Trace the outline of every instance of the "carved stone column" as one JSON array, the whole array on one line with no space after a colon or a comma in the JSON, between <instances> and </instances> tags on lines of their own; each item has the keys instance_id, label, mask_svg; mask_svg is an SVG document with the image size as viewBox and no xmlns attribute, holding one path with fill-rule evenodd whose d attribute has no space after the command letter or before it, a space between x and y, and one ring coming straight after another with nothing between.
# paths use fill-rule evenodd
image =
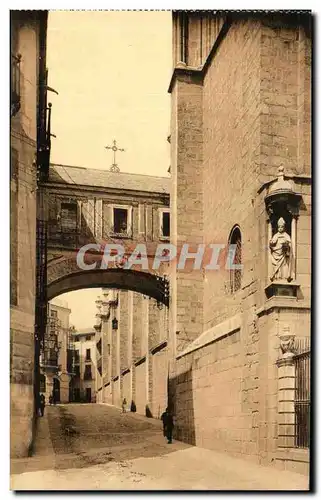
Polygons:
<instances>
[{"instance_id":1,"label":"carved stone column","mask_svg":"<svg viewBox=\"0 0 321 500\"><path fill-rule=\"evenodd\" d=\"M293 448L295 444L295 366L294 362L295 348L295 335L291 334L288 327L284 327L281 335L279 335L280 341L280 347L281 355L277 361L278 371L278 447L285 448Z\"/></svg>"}]
</instances>

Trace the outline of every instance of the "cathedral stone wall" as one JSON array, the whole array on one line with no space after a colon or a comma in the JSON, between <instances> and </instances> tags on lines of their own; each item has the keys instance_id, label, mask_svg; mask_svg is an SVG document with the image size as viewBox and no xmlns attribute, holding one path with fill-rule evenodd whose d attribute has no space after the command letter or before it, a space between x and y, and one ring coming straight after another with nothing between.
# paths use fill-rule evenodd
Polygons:
<instances>
[{"instance_id":1,"label":"cathedral stone wall","mask_svg":"<svg viewBox=\"0 0 321 500\"><path fill-rule=\"evenodd\" d=\"M226 252L221 252L218 270L181 271L172 269L171 326L169 344L171 364L169 397L175 412L177 437L190 443L230 452L264 463L280 461L280 407L279 378L280 340L285 330L295 337L308 337L310 333L311 180L310 175L310 34L305 20L288 16L228 16L209 49L204 67L200 65L199 53L204 47L202 41L203 14L192 13L188 18L190 51L184 64L177 63L170 86L172 96L171 143L173 181L171 195L172 237L180 246L183 242L228 245L233 228L238 227L241 234L241 262L243 266L238 288L231 287L232 272L226 268ZM285 289L287 294L269 293L270 277L269 270L271 226L266 198L280 171L280 166L298 201L291 239L296 265L296 280ZM180 31L179 20L174 13L174 30Z\"/></svg>"}]
</instances>

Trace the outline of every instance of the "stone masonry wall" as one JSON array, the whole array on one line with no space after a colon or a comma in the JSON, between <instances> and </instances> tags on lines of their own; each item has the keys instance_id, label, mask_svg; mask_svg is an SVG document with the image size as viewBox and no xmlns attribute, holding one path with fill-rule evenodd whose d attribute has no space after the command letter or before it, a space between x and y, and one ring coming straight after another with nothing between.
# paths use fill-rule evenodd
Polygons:
<instances>
[{"instance_id":1,"label":"stone masonry wall","mask_svg":"<svg viewBox=\"0 0 321 500\"><path fill-rule=\"evenodd\" d=\"M303 28L287 25L285 21L273 22L251 18L234 20L204 73L203 86L196 95L188 72L178 71L172 93L172 118L174 171L173 178L172 216L178 242L184 240L184 229L189 221L196 226L205 243L227 244L231 230L237 223L242 233L242 287L233 295L229 289L229 271L225 269L225 260L220 261L220 270L199 271L200 280L197 291L205 305L199 312L203 321L197 322L201 333L236 315L240 315L241 329L179 359L171 379L178 437L191 443L223 450L266 463L274 459L277 446L278 380L276 362L279 355L279 336L282 324L289 324L291 329L305 333L309 327L310 261L310 222L311 207L309 169L310 134L309 97L309 41ZM295 190L303 195L297 227L297 277L300 284L299 301L292 306L283 299L268 305L264 289L267 283L267 218L263 197L258 192L263 183L274 179L280 164L284 165L286 174L294 177ZM183 330L189 344L195 337L189 326L196 317L192 307L183 311L184 300L193 305L192 285L181 272L173 272L172 290L177 290L177 302L172 307L174 321L170 339L172 352L179 352L182 347L177 331ZM199 105L201 99L203 114L203 148L199 149L181 138L190 139L196 131L191 111ZM199 211L190 216L187 204L192 197L188 189L198 190ZM300 329L295 323L299 316L304 323ZM185 154L186 164L179 164ZM184 153L179 149L184 143Z\"/></svg>"},{"instance_id":2,"label":"stone masonry wall","mask_svg":"<svg viewBox=\"0 0 321 500\"><path fill-rule=\"evenodd\" d=\"M32 437L33 412L34 408L33 383L34 365L35 283L36 267L36 173L34 163L36 148L36 105L33 109L33 102L35 98L32 94L32 87L36 88L36 45L31 45L35 40L37 28L30 23L30 28L24 27L19 36L20 44L25 44L24 50L19 50L24 57L28 46L28 57L23 60L22 93L23 99L21 111L11 120L11 147L15 150L17 158L16 184L17 188L16 207L15 205L16 218L11 229L11 248L15 253L15 265L11 268L12 278L16 287L16 298L10 306L10 401L11 427L10 436L11 456L16 457L27 456Z\"/></svg>"},{"instance_id":3,"label":"stone masonry wall","mask_svg":"<svg viewBox=\"0 0 321 500\"><path fill-rule=\"evenodd\" d=\"M256 455L258 448L258 426L249 407L249 402L244 397L244 385L247 381L247 376L244 371L240 339L243 332L239 330L211 344L180 358L177 363L177 392L175 413L177 422L175 431L177 438L194 445L231 453L238 456Z\"/></svg>"},{"instance_id":4,"label":"stone masonry wall","mask_svg":"<svg viewBox=\"0 0 321 500\"><path fill-rule=\"evenodd\" d=\"M146 371L146 360L138 366L135 366L135 401L137 413L142 414L140 415L145 415L145 407L147 403L146 394L146 386L147 382Z\"/></svg>"},{"instance_id":5,"label":"stone masonry wall","mask_svg":"<svg viewBox=\"0 0 321 500\"><path fill-rule=\"evenodd\" d=\"M214 60L210 66L204 80L203 110L204 114L204 179L207 187L204 191L204 232L207 244L212 243L227 245L231 230L238 223L242 236L242 261L244 268L242 279L242 287L248 287L254 279L254 265L257 258L256 237L257 230L254 209L254 203L257 187L257 173L259 157L260 129L260 23L240 22L232 25L216 54ZM220 270L206 270L206 280L204 286L204 330L237 313L241 307L241 290L232 296L229 291L229 271L225 269L226 262L224 258L220 262Z\"/></svg>"},{"instance_id":6,"label":"stone masonry wall","mask_svg":"<svg viewBox=\"0 0 321 500\"><path fill-rule=\"evenodd\" d=\"M119 321L120 345L120 371L124 370L124 369L128 368L128 325L129 321L128 312L128 291L119 291L119 306L120 310Z\"/></svg>"},{"instance_id":7,"label":"stone masonry wall","mask_svg":"<svg viewBox=\"0 0 321 500\"><path fill-rule=\"evenodd\" d=\"M203 142L202 85L193 76L177 80L172 91L172 104L173 108L171 121L172 139L172 153L173 159L171 169L172 175L171 210L171 241L177 248L179 252L183 244L188 244L190 252L194 250L196 245L202 242L203 236L203 172L202 168L203 152ZM198 270L194 271L189 269L177 270L174 264L171 270L171 308L173 312L172 337L176 337L176 331L181 332L178 336L178 350L202 333L203 323L203 276Z\"/></svg>"},{"instance_id":8,"label":"stone masonry wall","mask_svg":"<svg viewBox=\"0 0 321 500\"><path fill-rule=\"evenodd\" d=\"M168 368L168 352L167 348L163 348L163 349L159 351L151 356L151 366L152 370L150 376L152 380L151 408L152 413L154 418L159 418L167 406L167 390Z\"/></svg>"},{"instance_id":9,"label":"stone masonry wall","mask_svg":"<svg viewBox=\"0 0 321 500\"><path fill-rule=\"evenodd\" d=\"M141 294L135 292L133 298L133 359L137 359L141 356L142 336L143 329L142 310L142 304L143 298Z\"/></svg>"}]
</instances>

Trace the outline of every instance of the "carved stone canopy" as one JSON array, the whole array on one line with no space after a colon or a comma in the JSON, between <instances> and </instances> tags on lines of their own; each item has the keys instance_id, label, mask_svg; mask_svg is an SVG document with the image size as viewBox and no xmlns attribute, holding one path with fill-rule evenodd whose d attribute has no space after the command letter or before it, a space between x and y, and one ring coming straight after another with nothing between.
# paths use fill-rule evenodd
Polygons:
<instances>
[{"instance_id":1,"label":"carved stone canopy","mask_svg":"<svg viewBox=\"0 0 321 500\"><path fill-rule=\"evenodd\" d=\"M302 198L300 194L295 192L293 189L292 183L284 178L284 167L281 165L278 170L278 174L276 179L269 187L265 200L267 211L270 217L275 211L275 206L280 204L284 205L284 209L289 212L293 215L297 215L298 208L301 198Z\"/></svg>"}]
</instances>

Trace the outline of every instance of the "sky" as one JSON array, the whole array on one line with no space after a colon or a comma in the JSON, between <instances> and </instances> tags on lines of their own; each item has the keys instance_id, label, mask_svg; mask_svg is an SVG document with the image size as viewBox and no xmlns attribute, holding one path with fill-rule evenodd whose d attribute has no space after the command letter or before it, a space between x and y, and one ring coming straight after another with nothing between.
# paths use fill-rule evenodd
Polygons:
<instances>
[{"instance_id":1,"label":"sky","mask_svg":"<svg viewBox=\"0 0 321 500\"><path fill-rule=\"evenodd\" d=\"M52 140L51 162L90 168L109 169L112 163L112 152L105 149L115 138L118 146L126 150L117 154L116 161L121 171L151 175L168 176L167 171L170 164L170 150L167 138L170 132L170 96L167 91L170 81L172 67L171 44L171 12L54 11L49 13L47 48L47 63L50 87L54 88L60 95L49 92L48 101L52 103L52 133L56 135ZM101 290L87 289L60 295L59 299L66 300L72 311L70 321L77 329L94 325L96 312L95 301Z\"/></svg>"}]
</instances>

